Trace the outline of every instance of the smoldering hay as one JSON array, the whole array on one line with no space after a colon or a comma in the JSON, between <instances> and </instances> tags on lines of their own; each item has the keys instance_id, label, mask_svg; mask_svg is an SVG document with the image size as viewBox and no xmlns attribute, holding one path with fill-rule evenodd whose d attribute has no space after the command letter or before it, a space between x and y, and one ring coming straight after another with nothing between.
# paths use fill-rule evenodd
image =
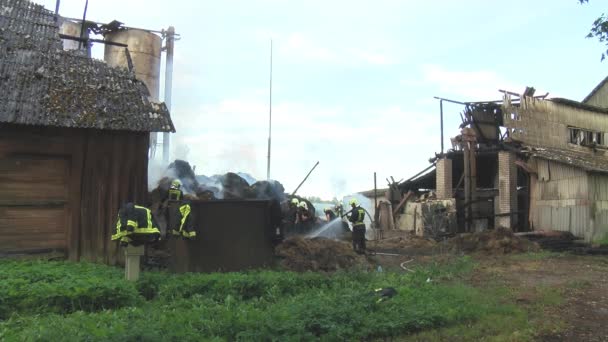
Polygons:
<instances>
[{"instance_id":1,"label":"smoldering hay","mask_svg":"<svg viewBox=\"0 0 608 342\"><path fill-rule=\"evenodd\" d=\"M216 199L267 199L276 200L282 202L286 200L285 190L283 186L280 182L274 180L266 181L257 181L251 176L245 173L237 173L229 172L225 174L208 176L204 175L196 175L192 167L187 161L181 160L176 160L167 167L153 192L166 192L169 188L172 181L176 179L180 180L184 194L191 198L211 200Z\"/></svg>"}]
</instances>

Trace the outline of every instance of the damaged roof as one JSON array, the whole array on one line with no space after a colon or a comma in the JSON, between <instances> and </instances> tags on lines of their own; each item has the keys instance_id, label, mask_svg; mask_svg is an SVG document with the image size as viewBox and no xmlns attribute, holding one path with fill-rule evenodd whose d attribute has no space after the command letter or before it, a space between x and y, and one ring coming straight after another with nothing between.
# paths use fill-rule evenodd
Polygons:
<instances>
[{"instance_id":1,"label":"damaged roof","mask_svg":"<svg viewBox=\"0 0 608 342\"><path fill-rule=\"evenodd\" d=\"M584 103L588 102L608 81L608 77L606 77L581 101Z\"/></svg>"},{"instance_id":2,"label":"damaged roof","mask_svg":"<svg viewBox=\"0 0 608 342\"><path fill-rule=\"evenodd\" d=\"M590 153L554 148L531 146L527 145L522 148L521 153L534 157L566 164L592 172L597 172L608 173L608 161L604 158L599 158Z\"/></svg>"},{"instance_id":3,"label":"damaged roof","mask_svg":"<svg viewBox=\"0 0 608 342\"><path fill-rule=\"evenodd\" d=\"M604 108L592 105L587 104L583 102L580 102L573 100L562 98L552 98L547 100L552 102L557 103L579 109L591 111L595 112L608 114L608 108Z\"/></svg>"},{"instance_id":4,"label":"damaged roof","mask_svg":"<svg viewBox=\"0 0 608 342\"><path fill-rule=\"evenodd\" d=\"M109 67L104 61L92 59L75 52L63 50L53 12L47 10L43 7L25 0L0 0L0 122L8 123L79 128L90 128L116 130L175 132L168 110L164 103L156 103L149 100L149 93L144 83L136 79L134 74L126 69Z\"/></svg>"}]
</instances>

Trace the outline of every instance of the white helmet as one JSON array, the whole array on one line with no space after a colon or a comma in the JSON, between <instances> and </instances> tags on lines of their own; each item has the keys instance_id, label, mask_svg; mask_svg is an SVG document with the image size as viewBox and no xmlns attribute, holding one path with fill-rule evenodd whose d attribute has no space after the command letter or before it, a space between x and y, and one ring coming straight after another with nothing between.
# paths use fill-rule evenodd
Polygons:
<instances>
[{"instance_id":1,"label":"white helmet","mask_svg":"<svg viewBox=\"0 0 608 342\"><path fill-rule=\"evenodd\" d=\"M306 202L303 201L299 203L298 206L299 207L305 209L303 210L308 210L308 207Z\"/></svg>"}]
</instances>

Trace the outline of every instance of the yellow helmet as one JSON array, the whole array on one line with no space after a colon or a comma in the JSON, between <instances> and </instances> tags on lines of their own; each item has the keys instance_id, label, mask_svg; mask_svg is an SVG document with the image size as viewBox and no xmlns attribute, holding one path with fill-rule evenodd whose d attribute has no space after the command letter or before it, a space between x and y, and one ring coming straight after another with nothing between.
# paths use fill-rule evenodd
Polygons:
<instances>
[{"instance_id":1,"label":"yellow helmet","mask_svg":"<svg viewBox=\"0 0 608 342\"><path fill-rule=\"evenodd\" d=\"M181 187L181 181L178 179L176 179L172 181L171 185L171 189L180 189Z\"/></svg>"},{"instance_id":2,"label":"yellow helmet","mask_svg":"<svg viewBox=\"0 0 608 342\"><path fill-rule=\"evenodd\" d=\"M299 204L299 200L297 198L293 198L291 201L291 204L293 204L297 206Z\"/></svg>"},{"instance_id":3,"label":"yellow helmet","mask_svg":"<svg viewBox=\"0 0 608 342\"><path fill-rule=\"evenodd\" d=\"M357 200L355 199L357 198L352 198L349 202L350 205L353 206L357 206L358 204Z\"/></svg>"}]
</instances>

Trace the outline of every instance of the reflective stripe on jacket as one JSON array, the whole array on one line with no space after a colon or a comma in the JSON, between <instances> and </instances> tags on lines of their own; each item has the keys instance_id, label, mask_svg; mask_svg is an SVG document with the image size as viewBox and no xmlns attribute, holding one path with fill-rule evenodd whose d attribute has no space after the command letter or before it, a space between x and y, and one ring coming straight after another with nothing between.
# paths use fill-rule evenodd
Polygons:
<instances>
[{"instance_id":1,"label":"reflective stripe on jacket","mask_svg":"<svg viewBox=\"0 0 608 342\"><path fill-rule=\"evenodd\" d=\"M119 240L122 242L131 242L133 237L145 235L154 238L160 237L160 231L153 217L150 209L130 203L127 203L120 208L115 232L111 237L111 241Z\"/></svg>"},{"instance_id":2,"label":"reflective stripe on jacket","mask_svg":"<svg viewBox=\"0 0 608 342\"><path fill-rule=\"evenodd\" d=\"M169 200L179 201L181 200L183 196L183 192L181 190L177 189L169 189L168 193L169 195Z\"/></svg>"},{"instance_id":3,"label":"reflective stripe on jacket","mask_svg":"<svg viewBox=\"0 0 608 342\"><path fill-rule=\"evenodd\" d=\"M349 221L354 225L352 226L364 225L365 211L362 207L358 206L351 210L351 214L349 218Z\"/></svg>"},{"instance_id":4,"label":"reflective stripe on jacket","mask_svg":"<svg viewBox=\"0 0 608 342\"><path fill-rule=\"evenodd\" d=\"M191 212L191 207L189 203L184 203L179 206L179 227L172 227L171 231L172 235L177 236L181 236L188 239L192 239L196 236L196 232L193 225L193 218Z\"/></svg>"}]
</instances>

